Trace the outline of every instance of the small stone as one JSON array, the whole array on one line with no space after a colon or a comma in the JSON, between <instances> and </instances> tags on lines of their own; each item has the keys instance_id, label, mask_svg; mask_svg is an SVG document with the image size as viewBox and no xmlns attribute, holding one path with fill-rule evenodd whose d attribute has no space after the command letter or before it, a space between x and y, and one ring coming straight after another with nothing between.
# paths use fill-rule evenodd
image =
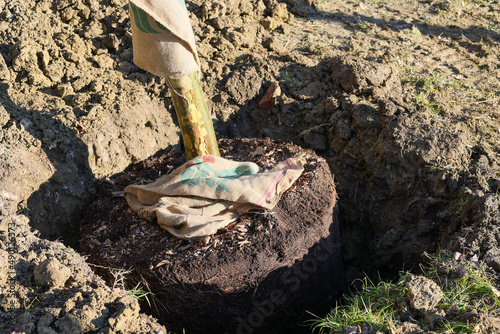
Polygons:
<instances>
[{"instance_id":1,"label":"small stone","mask_svg":"<svg viewBox=\"0 0 500 334\"><path fill-rule=\"evenodd\" d=\"M412 276L408 278L406 284L410 305L413 309L423 314L428 311L432 311L439 302L443 297L443 294L440 288L436 283L429 279L425 277L421 276Z\"/></svg>"},{"instance_id":2,"label":"small stone","mask_svg":"<svg viewBox=\"0 0 500 334\"><path fill-rule=\"evenodd\" d=\"M72 83L72 88L73 86L74 91L79 91L85 87L87 84L88 86L88 79L84 78L79 78Z\"/></svg>"},{"instance_id":3,"label":"small stone","mask_svg":"<svg viewBox=\"0 0 500 334\"><path fill-rule=\"evenodd\" d=\"M23 313L18 317L16 327L16 333L18 329L20 331L18 332L27 333L33 333L35 329L35 316L29 313Z\"/></svg>"},{"instance_id":4,"label":"small stone","mask_svg":"<svg viewBox=\"0 0 500 334\"><path fill-rule=\"evenodd\" d=\"M138 69L139 68L135 65L127 61L122 61L124 62L120 62L118 69L123 72L127 73L136 72Z\"/></svg>"},{"instance_id":5,"label":"small stone","mask_svg":"<svg viewBox=\"0 0 500 334\"><path fill-rule=\"evenodd\" d=\"M62 287L71 275L70 269L64 266L55 258L51 258L44 261L35 268L34 273L34 278L36 283L42 286L57 287Z\"/></svg>"},{"instance_id":6,"label":"small stone","mask_svg":"<svg viewBox=\"0 0 500 334\"><path fill-rule=\"evenodd\" d=\"M70 314L66 314L65 316L60 319L56 322L60 331L63 333L70 334L77 334L81 333L81 326L77 318L74 316Z\"/></svg>"},{"instance_id":7,"label":"small stone","mask_svg":"<svg viewBox=\"0 0 500 334\"><path fill-rule=\"evenodd\" d=\"M354 326L345 326L343 332L341 333L346 334L360 334L360 332L358 328Z\"/></svg>"},{"instance_id":8,"label":"small stone","mask_svg":"<svg viewBox=\"0 0 500 334\"><path fill-rule=\"evenodd\" d=\"M21 127L26 131L31 127L32 123L31 121L25 118L23 118L20 122Z\"/></svg>"},{"instance_id":9,"label":"small stone","mask_svg":"<svg viewBox=\"0 0 500 334\"><path fill-rule=\"evenodd\" d=\"M2 54L0 54L0 81L8 81L10 78L10 73Z\"/></svg>"},{"instance_id":10,"label":"small stone","mask_svg":"<svg viewBox=\"0 0 500 334\"><path fill-rule=\"evenodd\" d=\"M420 327L420 326L414 323L407 322L403 322L400 328L398 328L399 332L407 334L423 334L424 332Z\"/></svg>"},{"instance_id":11,"label":"small stone","mask_svg":"<svg viewBox=\"0 0 500 334\"><path fill-rule=\"evenodd\" d=\"M424 317L426 325L432 330L435 329L443 322L446 315L444 311L445 310L437 310L439 311L435 311L427 312Z\"/></svg>"},{"instance_id":12,"label":"small stone","mask_svg":"<svg viewBox=\"0 0 500 334\"><path fill-rule=\"evenodd\" d=\"M118 50L120 45L120 41L115 34L109 34L102 39L102 44L108 48L108 49L117 50Z\"/></svg>"},{"instance_id":13,"label":"small stone","mask_svg":"<svg viewBox=\"0 0 500 334\"><path fill-rule=\"evenodd\" d=\"M69 83L64 83L57 86L56 85L55 91L56 95L60 97L64 97L73 94L74 92L72 85Z\"/></svg>"},{"instance_id":14,"label":"small stone","mask_svg":"<svg viewBox=\"0 0 500 334\"><path fill-rule=\"evenodd\" d=\"M0 128L4 127L9 121L10 119L10 115L2 104L0 104Z\"/></svg>"},{"instance_id":15,"label":"small stone","mask_svg":"<svg viewBox=\"0 0 500 334\"><path fill-rule=\"evenodd\" d=\"M273 18L267 18L269 19L261 20L260 22L263 27L267 30L270 31L274 31L279 26L277 20Z\"/></svg>"},{"instance_id":16,"label":"small stone","mask_svg":"<svg viewBox=\"0 0 500 334\"><path fill-rule=\"evenodd\" d=\"M269 51L282 52L284 51L284 47L282 43L275 37L270 37L266 39L265 39L263 43L263 46L269 50Z\"/></svg>"},{"instance_id":17,"label":"small stone","mask_svg":"<svg viewBox=\"0 0 500 334\"><path fill-rule=\"evenodd\" d=\"M54 320L55 316L49 313L48 313L41 315L38 321L38 326L50 326Z\"/></svg>"},{"instance_id":18,"label":"small stone","mask_svg":"<svg viewBox=\"0 0 500 334\"><path fill-rule=\"evenodd\" d=\"M149 77L148 75L144 73L135 72L133 73L132 73L127 77L131 80L136 80L142 83L147 83L149 79Z\"/></svg>"},{"instance_id":19,"label":"small stone","mask_svg":"<svg viewBox=\"0 0 500 334\"><path fill-rule=\"evenodd\" d=\"M105 69L109 69L113 68L114 62L114 61L112 58L105 54L102 54L95 57L95 60L100 68Z\"/></svg>"}]
</instances>

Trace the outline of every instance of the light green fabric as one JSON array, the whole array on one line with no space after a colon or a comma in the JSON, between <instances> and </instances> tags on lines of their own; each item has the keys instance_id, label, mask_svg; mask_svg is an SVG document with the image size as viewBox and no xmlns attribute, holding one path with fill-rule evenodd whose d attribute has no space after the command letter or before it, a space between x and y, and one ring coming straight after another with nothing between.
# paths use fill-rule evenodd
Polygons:
<instances>
[{"instance_id":1,"label":"light green fabric","mask_svg":"<svg viewBox=\"0 0 500 334\"><path fill-rule=\"evenodd\" d=\"M282 193L288 189L302 173L304 161L302 157L295 157L282 162L269 171L260 171L256 164L249 162L236 162L215 156L207 155L198 157L189 161L171 173L162 177L153 183L145 185L131 185L125 188L124 195L130 206L142 218L149 220L156 218L160 226L179 238L186 239L194 239L214 234L217 230L238 219L238 212L254 208L271 209L276 205Z\"/></svg>"}]
</instances>

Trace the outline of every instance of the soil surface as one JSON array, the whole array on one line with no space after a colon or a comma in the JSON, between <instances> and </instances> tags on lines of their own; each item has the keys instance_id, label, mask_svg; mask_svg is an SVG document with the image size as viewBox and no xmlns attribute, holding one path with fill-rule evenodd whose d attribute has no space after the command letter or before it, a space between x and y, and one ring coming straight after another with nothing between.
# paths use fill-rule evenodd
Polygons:
<instances>
[{"instance_id":1,"label":"soil surface","mask_svg":"<svg viewBox=\"0 0 500 334\"><path fill-rule=\"evenodd\" d=\"M337 185L342 250L348 283L366 274L391 278L398 271L418 264L424 251L433 252L439 247L481 258L495 272L500 272L500 165L500 95L500 3L492 0L435 0L381 1L271 0L203 1L187 1L202 63L202 84L219 137L273 138L288 141L314 150L328 161ZM2 222L16 220L15 234L8 226L2 229L0 249L17 253L12 265L2 257L0 280L2 300L12 297L19 302L7 312L14 321L2 323L2 331L11 331L20 323L48 324L53 331L65 332L56 322L72 312L55 305L41 306L24 292L31 288L38 297L33 274L48 250L38 246L36 256L28 256L35 229L49 249L61 244L46 241L59 239L77 248L80 215L95 196L96 189L111 176L162 150L177 147L180 140L171 100L164 80L142 71L133 64L130 25L126 0L0 0L0 196L6 208L0 211ZM277 88L270 104L258 104L270 86ZM48 253L45 258L54 257L72 272L81 266ZM54 318L41 320L46 307L54 307ZM100 319L99 326L112 326L113 321ZM7 275L9 269L20 267L15 276ZM87 329L88 321L71 319ZM83 293L81 305L91 305ZM114 313L110 303L107 314Z\"/></svg>"}]
</instances>

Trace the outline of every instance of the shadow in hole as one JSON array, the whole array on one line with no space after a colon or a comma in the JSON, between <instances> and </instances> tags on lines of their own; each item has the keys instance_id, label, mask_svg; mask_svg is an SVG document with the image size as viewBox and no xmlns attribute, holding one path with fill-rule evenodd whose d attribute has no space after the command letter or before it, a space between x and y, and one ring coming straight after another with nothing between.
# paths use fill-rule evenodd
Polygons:
<instances>
[{"instance_id":1,"label":"shadow in hole","mask_svg":"<svg viewBox=\"0 0 500 334\"><path fill-rule=\"evenodd\" d=\"M78 248L78 216L95 192L93 186L95 179L88 163L88 149L86 145L78 136L76 131L65 126L52 110L37 110L19 107L10 98L8 84L0 83L0 102L11 116L9 125L13 126L13 120L19 126L22 119L29 120L30 124L24 128L35 138L41 141L41 146L51 164L52 177L41 185L38 190L32 193L25 203L20 203L20 210L29 217L31 226L40 231L41 237L51 239L61 238L72 247Z\"/></svg>"},{"instance_id":2,"label":"shadow in hole","mask_svg":"<svg viewBox=\"0 0 500 334\"><path fill-rule=\"evenodd\" d=\"M294 63L288 59L277 65L282 96L273 107L265 109L258 108L258 102L264 93L265 87L236 112L222 133L229 137L266 137L283 140L313 148L327 159L337 185L340 229L342 237L343 257L349 283L368 274L373 280L394 278L402 268L421 262L421 255L424 251L431 252L436 249L441 238L450 226L449 217L438 213L447 211L453 189L435 173L427 172L427 163L419 152L429 152L429 144L435 141L447 143L443 151L454 149L452 144L458 137L444 129L429 129L421 118L422 114L413 112L402 101L400 80L387 66L375 59L365 60L358 57L346 57L355 63L336 62L343 57L333 57L321 61L315 66L307 66ZM438 204L432 206L426 199L429 194L440 199ZM402 142L395 140L397 136L409 136ZM355 67L365 64L362 70L355 73ZM390 115L386 114L387 105L392 110ZM432 226L423 223L432 220ZM255 60L254 67L262 64Z\"/></svg>"}]
</instances>

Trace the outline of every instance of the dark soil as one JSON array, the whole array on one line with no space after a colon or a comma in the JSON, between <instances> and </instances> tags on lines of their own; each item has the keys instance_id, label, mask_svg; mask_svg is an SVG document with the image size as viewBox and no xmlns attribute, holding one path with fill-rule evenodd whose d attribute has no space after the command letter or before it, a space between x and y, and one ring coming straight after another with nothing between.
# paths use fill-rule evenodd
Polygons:
<instances>
[{"instance_id":1,"label":"dark soil","mask_svg":"<svg viewBox=\"0 0 500 334\"><path fill-rule=\"evenodd\" d=\"M339 297L342 287L342 271L338 230L335 208L336 196L330 171L324 159L318 157L314 152L286 143L267 140L227 139L220 142L221 155L236 161L253 161L263 168L270 168L274 164L297 155L304 155L308 158L304 173L285 194L272 212L245 213L239 221L230 225L213 236L196 242L178 240L156 224L142 221L131 211L123 198L112 197L130 184L152 181L184 163L184 155L178 152L171 152L156 156L133 166L122 174L112 179L98 191L97 200L89 207L82 223L82 251L89 255L89 261L105 267L130 269L131 286L139 282L155 293L153 314L176 333L186 329L189 333L282 332L297 332L305 329L298 326L308 318L304 310L322 312L324 307ZM105 276L111 277L106 270L97 270Z\"/></svg>"}]
</instances>

